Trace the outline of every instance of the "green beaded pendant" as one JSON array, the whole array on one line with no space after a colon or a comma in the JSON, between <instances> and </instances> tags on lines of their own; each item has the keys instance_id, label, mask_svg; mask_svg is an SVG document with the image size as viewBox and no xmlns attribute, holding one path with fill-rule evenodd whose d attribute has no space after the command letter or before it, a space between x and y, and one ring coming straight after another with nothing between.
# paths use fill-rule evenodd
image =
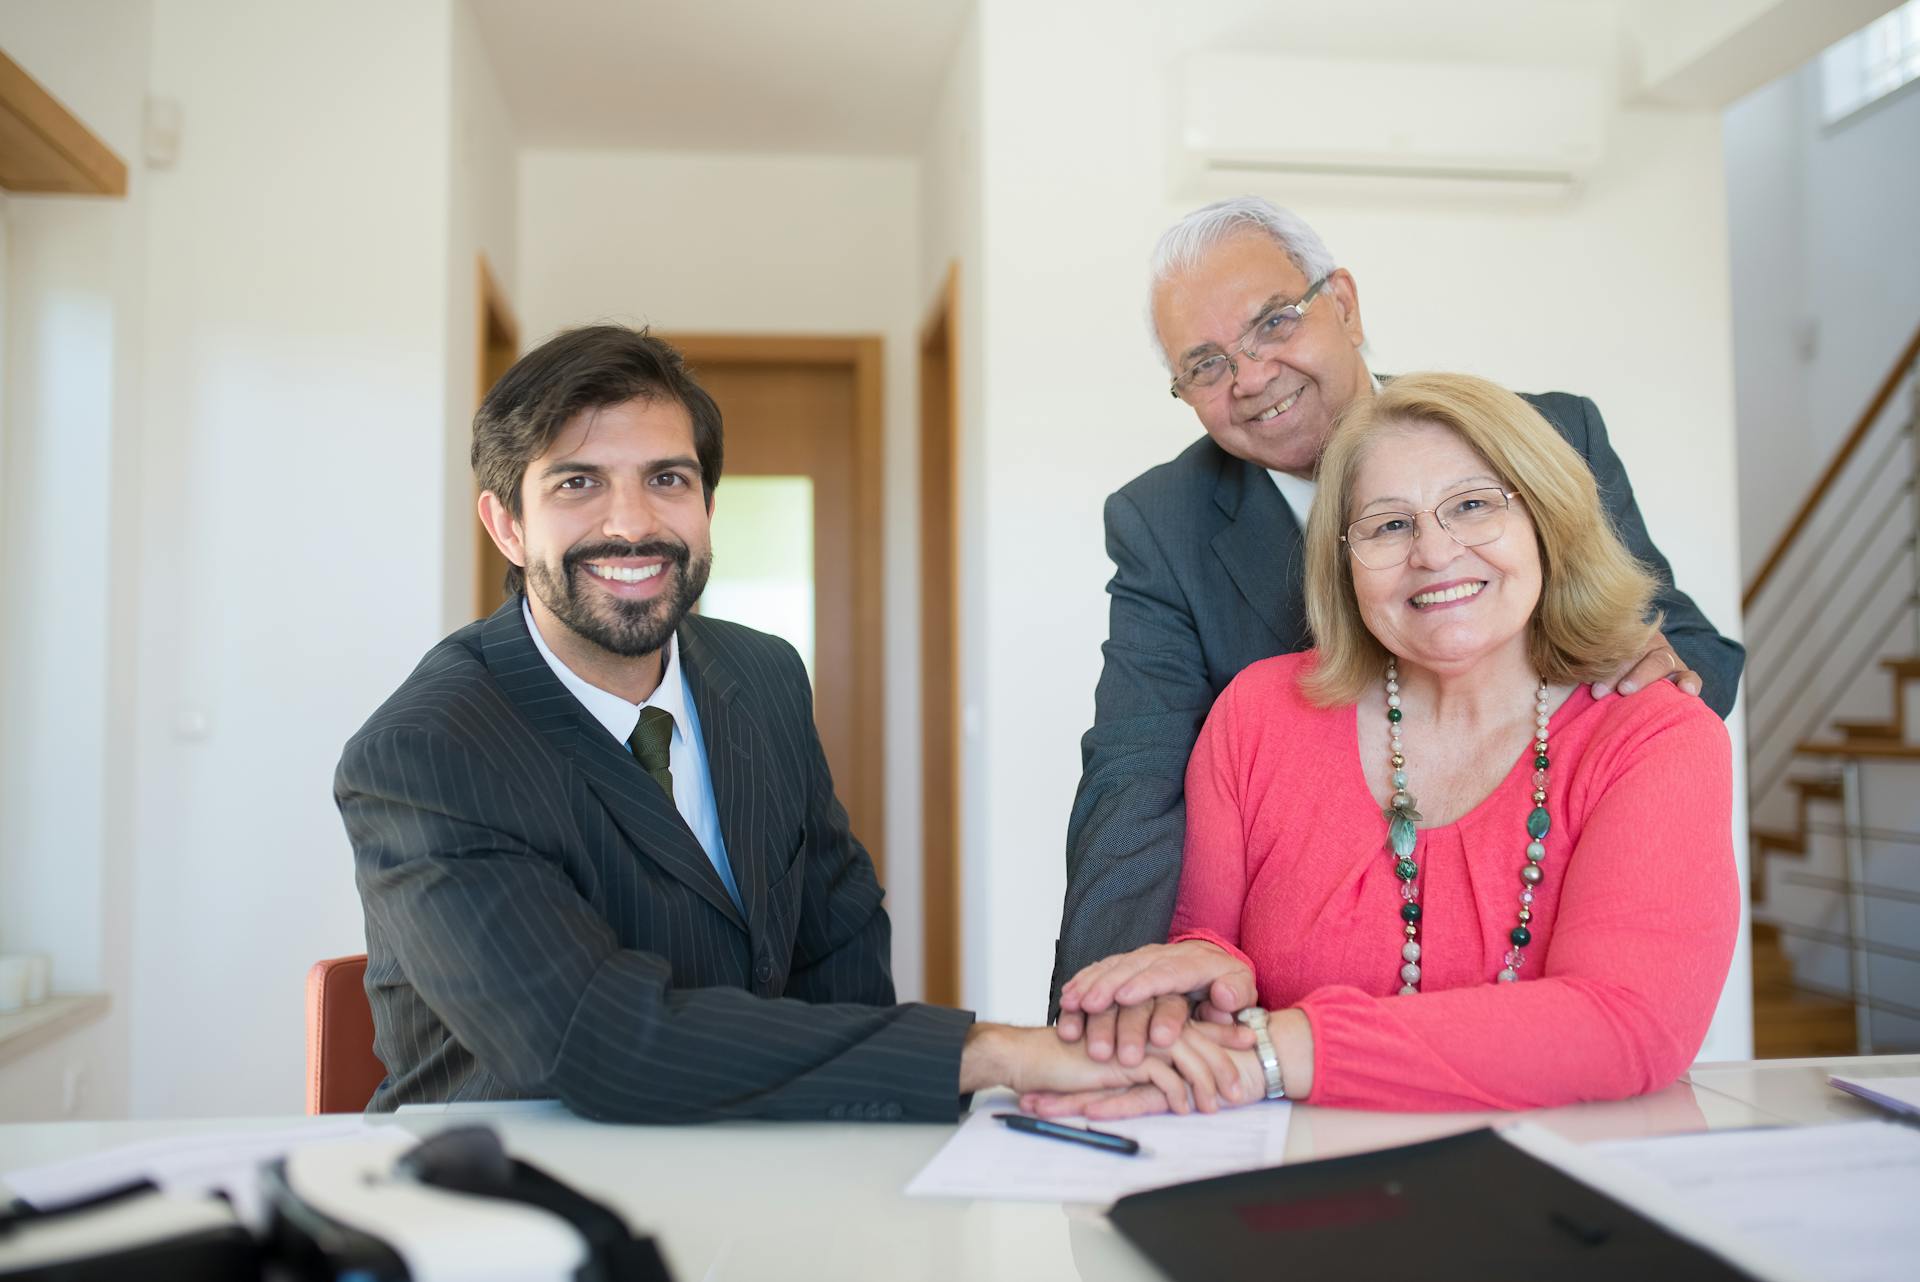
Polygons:
<instances>
[{"instance_id":1,"label":"green beaded pendant","mask_svg":"<svg viewBox=\"0 0 1920 1282\"><path fill-rule=\"evenodd\" d=\"M1530 814L1526 822L1526 829L1530 836L1537 840L1542 839L1548 835L1551 825L1549 813L1544 806L1537 806Z\"/></svg>"},{"instance_id":2,"label":"green beaded pendant","mask_svg":"<svg viewBox=\"0 0 1920 1282\"><path fill-rule=\"evenodd\" d=\"M1416 845L1416 832L1413 820L1406 813L1396 811L1390 813L1389 824L1389 840L1392 851L1399 860L1406 861L1411 855Z\"/></svg>"},{"instance_id":3,"label":"green beaded pendant","mask_svg":"<svg viewBox=\"0 0 1920 1282\"><path fill-rule=\"evenodd\" d=\"M1417 876L1418 870L1417 864L1411 858L1403 856L1397 860L1394 871L1397 877L1404 882L1410 882Z\"/></svg>"}]
</instances>

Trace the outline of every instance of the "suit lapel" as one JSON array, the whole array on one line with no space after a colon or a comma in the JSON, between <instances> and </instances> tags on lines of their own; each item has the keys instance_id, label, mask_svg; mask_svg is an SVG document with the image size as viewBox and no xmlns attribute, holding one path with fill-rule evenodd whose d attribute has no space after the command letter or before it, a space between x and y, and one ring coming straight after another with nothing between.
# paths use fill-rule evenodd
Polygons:
<instances>
[{"instance_id":1,"label":"suit lapel","mask_svg":"<svg viewBox=\"0 0 1920 1282\"><path fill-rule=\"evenodd\" d=\"M764 802L772 760L769 744L747 702L736 698L743 684L697 615L686 618L678 633L681 661L691 689L706 753L716 811L734 879L745 907L751 935L757 940L764 929L769 846Z\"/></svg>"},{"instance_id":2,"label":"suit lapel","mask_svg":"<svg viewBox=\"0 0 1920 1282\"><path fill-rule=\"evenodd\" d=\"M496 680L537 731L574 764L594 794L632 844L702 896L736 925L745 928L741 915L699 843L667 795L641 772L626 747L612 738L558 680L528 634L518 596L491 616L482 633L485 662Z\"/></svg>"},{"instance_id":3,"label":"suit lapel","mask_svg":"<svg viewBox=\"0 0 1920 1282\"><path fill-rule=\"evenodd\" d=\"M1213 499L1230 522L1212 538L1211 547L1244 597L1286 651L1294 649L1306 640L1302 583L1304 546L1300 527L1285 499L1258 465L1225 455Z\"/></svg>"}]
</instances>

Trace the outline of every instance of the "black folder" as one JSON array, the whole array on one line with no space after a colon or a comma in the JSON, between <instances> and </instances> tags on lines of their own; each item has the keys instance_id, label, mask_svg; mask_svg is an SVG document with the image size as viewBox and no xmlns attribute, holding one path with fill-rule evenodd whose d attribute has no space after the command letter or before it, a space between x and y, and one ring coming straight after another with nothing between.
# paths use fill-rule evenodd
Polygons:
<instances>
[{"instance_id":1,"label":"black folder","mask_svg":"<svg viewBox=\"0 0 1920 1282\"><path fill-rule=\"evenodd\" d=\"M1323 1279L1417 1279L1422 1282L1523 1282L1528 1279L1720 1282L1753 1276L1506 1141L1489 1128L1406 1147L1225 1176L1136 1194L1119 1200L1109 1213L1114 1226L1175 1282L1316 1281Z\"/></svg>"}]
</instances>

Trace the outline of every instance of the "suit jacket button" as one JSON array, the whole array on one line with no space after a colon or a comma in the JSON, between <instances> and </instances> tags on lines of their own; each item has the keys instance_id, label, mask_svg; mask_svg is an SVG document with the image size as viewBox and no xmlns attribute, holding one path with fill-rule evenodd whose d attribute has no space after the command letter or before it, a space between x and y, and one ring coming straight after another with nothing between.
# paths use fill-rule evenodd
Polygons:
<instances>
[{"instance_id":1,"label":"suit jacket button","mask_svg":"<svg viewBox=\"0 0 1920 1282\"><path fill-rule=\"evenodd\" d=\"M896 1102L888 1102L883 1106L882 1115L886 1120L899 1120L903 1114L902 1106Z\"/></svg>"},{"instance_id":2,"label":"suit jacket button","mask_svg":"<svg viewBox=\"0 0 1920 1282\"><path fill-rule=\"evenodd\" d=\"M835 1104L830 1106L827 1112L828 1117L833 1120L843 1120L846 1115L846 1106L842 1104Z\"/></svg>"},{"instance_id":3,"label":"suit jacket button","mask_svg":"<svg viewBox=\"0 0 1920 1282\"><path fill-rule=\"evenodd\" d=\"M771 979L773 970L770 960L764 957L756 964L755 974L756 980L763 985Z\"/></svg>"}]
</instances>

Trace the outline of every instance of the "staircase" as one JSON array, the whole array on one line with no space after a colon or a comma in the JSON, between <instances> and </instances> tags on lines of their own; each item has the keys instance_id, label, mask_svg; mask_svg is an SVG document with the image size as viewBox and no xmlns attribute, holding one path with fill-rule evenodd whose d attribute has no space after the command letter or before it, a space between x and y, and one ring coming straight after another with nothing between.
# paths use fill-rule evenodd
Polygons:
<instances>
[{"instance_id":1,"label":"staircase","mask_svg":"<svg viewBox=\"0 0 1920 1282\"><path fill-rule=\"evenodd\" d=\"M1746 690L1755 1044L1761 1058L1920 1048L1920 688L1920 433L1920 335L1918 330L1743 596L1749 653Z\"/></svg>"},{"instance_id":2,"label":"staircase","mask_svg":"<svg viewBox=\"0 0 1920 1282\"><path fill-rule=\"evenodd\" d=\"M1850 1001L1808 993L1794 987L1792 965L1782 947L1777 925L1756 920L1753 924L1751 946L1753 974L1754 1026L1754 1053L1756 1058L1780 1058L1853 1055L1857 1048L1855 1012Z\"/></svg>"},{"instance_id":3,"label":"staircase","mask_svg":"<svg viewBox=\"0 0 1920 1282\"><path fill-rule=\"evenodd\" d=\"M1891 678L1891 717L1879 720L1840 718L1831 723L1838 738L1801 741L1795 754L1801 763L1840 769L1841 773L1788 777L1785 784L1793 798L1792 823L1781 827L1751 826L1751 889L1755 910L1752 938L1756 1057L1855 1054L1873 1040L1870 1019L1863 1022L1858 1001L1862 975L1873 963L1857 947L1849 958L1846 996L1814 990L1795 980L1794 967L1778 916L1790 918L1785 929L1819 941L1791 911L1779 913L1769 895L1770 878L1846 898L1845 947L1872 940L1864 928L1865 906L1858 902L1866 871L1858 859L1848 859L1847 843L1857 840L1856 827L1880 834L1877 826L1848 819L1849 782L1861 789L1860 763L1870 762L1883 771L1890 762L1912 776L1894 784L1920 794L1920 700L1909 702L1909 683L1920 682L1920 658L1883 659L1878 666ZM1836 857L1818 860L1823 839L1841 847ZM1908 727L1909 707L1916 723Z\"/></svg>"}]
</instances>

